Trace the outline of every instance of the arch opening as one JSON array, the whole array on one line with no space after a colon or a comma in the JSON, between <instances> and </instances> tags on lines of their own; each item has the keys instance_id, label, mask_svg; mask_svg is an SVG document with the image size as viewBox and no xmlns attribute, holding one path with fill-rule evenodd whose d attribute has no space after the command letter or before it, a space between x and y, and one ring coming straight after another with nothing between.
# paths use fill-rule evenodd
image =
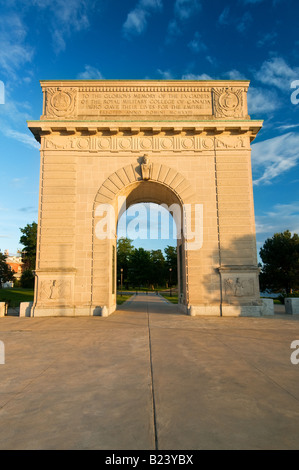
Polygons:
<instances>
[{"instance_id":1,"label":"arch opening","mask_svg":"<svg viewBox=\"0 0 299 470\"><path fill-rule=\"evenodd\" d=\"M112 235L110 239L99 240L96 236L94 242L94 251L92 303L106 305L109 313L117 308L117 291L123 292L127 289L153 291L164 290L166 295L177 298L178 306L184 311L187 303L187 281L186 258L182 226L183 220L183 205L178 195L167 186L155 181L138 181L122 188L109 203L109 207L113 207L111 226ZM124 264L125 254L121 262L119 248L133 250L132 256L134 268L134 272L128 273L128 262ZM106 289L100 289L99 278L103 269L103 256L105 252L108 266L108 279L102 279L102 283L106 281ZM153 266L158 270L163 267L163 277L160 269L157 282L153 282ZM118 242L122 238L133 242ZM106 298L101 294L106 292ZM171 245L166 243L172 240ZM144 265L138 266L138 262Z\"/></svg>"},{"instance_id":2,"label":"arch opening","mask_svg":"<svg viewBox=\"0 0 299 470\"><path fill-rule=\"evenodd\" d=\"M179 285L181 281L178 277L178 244L176 223L170 211L165 206L146 202L133 204L119 217L117 227L117 284L118 302L120 303L131 294L138 291L163 295L173 303L178 303Z\"/></svg>"}]
</instances>

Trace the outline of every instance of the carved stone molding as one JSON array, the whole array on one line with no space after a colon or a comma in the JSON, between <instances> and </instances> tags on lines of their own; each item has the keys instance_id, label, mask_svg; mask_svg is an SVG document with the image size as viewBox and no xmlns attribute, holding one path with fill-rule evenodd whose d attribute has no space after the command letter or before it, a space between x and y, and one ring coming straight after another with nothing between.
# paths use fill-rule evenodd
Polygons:
<instances>
[{"instance_id":1,"label":"carved stone molding","mask_svg":"<svg viewBox=\"0 0 299 470\"><path fill-rule=\"evenodd\" d=\"M141 164L141 169L142 179L144 180L148 180L151 178L151 174L152 164L151 164L147 155L144 155L143 160L143 161Z\"/></svg>"},{"instance_id":2,"label":"carved stone molding","mask_svg":"<svg viewBox=\"0 0 299 470\"><path fill-rule=\"evenodd\" d=\"M44 106L43 119L75 117L81 119L96 120L109 117L123 119L138 117L148 119L155 118L160 116L165 119L173 118L176 120L184 117L199 120L208 120L212 117L228 118L227 117L237 118L247 115L246 100L243 99L249 86L249 81L227 82L210 80L205 82L197 81L166 81L162 82L138 81L96 81L92 84L81 80L73 82L69 81L42 81L41 83L44 94Z\"/></svg>"},{"instance_id":3,"label":"carved stone molding","mask_svg":"<svg viewBox=\"0 0 299 470\"><path fill-rule=\"evenodd\" d=\"M44 301L57 301L61 302L62 301L70 298L71 294L71 280L63 280L49 279L47 280L42 280L40 284L39 293L39 300Z\"/></svg>"},{"instance_id":4,"label":"carved stone molding","mask_svg":"<svg viewBox=\"0 0 299 470\"><path fill-rule=\"evenodd\" d=\"M245 279L238 277L230 277L226 279L225 278L224 284L225 296L228 297L241 297L252 296L254 293L254 279L252 278L245 278Z\"/></svg>"},{"instance_id":5,"label":"carved stone molding","mask_svg":"<svg viewBox=\"0 0 299 470\"><path fill-rule=\"evenodd\" d=\"M131 164L124 167L120 168L106 179L100 187L95 199L95 207L99 204L111 203L123 189L133 183L140 182L143 178L140 170L140 166L136 164ZM161 183L163 185L167 186L178 198L183 203L189 202L190 198L194 197L194 189L182 174L163 164L152 162L150 170L150 178L151 182Z\"/></svg>"},{"instance_id":6,"label":"carved stone molding","mask_svg":"<svg viewBox=\"0 0 299 470\"><path fill-rule=\"evenodd\" d=\"M256 298L257 301L259 297L258 274L259 270L257 265L248 266L244 265L242 266L222 266L218 268L221 275L222 290L224 303L225 302L229 304L234 304Z\"/></svg>"},{"instance_id":7,"label":"carved stone molding","mask_svg":"<svg viewBox=\"0 0 299 470\"><path fill-rule=\"evenodd\" d=\"M203 137L195 136L103 136L65 136L51 135L44 138L43 150L61 150L84 151L101 153L114 152L140 152L144 151L159 152L167 151L176 152L200 152L214 149L216 143L216 149L229 150L251 147L248 136L221 136L214 138L207 136Z\"/></svg>"},{"instance_id":8,"label":"carved stone molding","mask_svg":"<svg viewBox=\"0 0 299 470\"><path fill-rule=\"evenodd\" d=\"M215 117L220 118L239 118L246 117L246 113L244 113L243 89L241 88L225 87L227 88L213 88L213 103L214 113Z\"/></svg>"},{"instance_id":9,"label":"carved stone molding","mask_svg":"<svg viewBox=\"0 0 299 470\"><path fill-rule=\"evenodd\" d=\"M234 137L223 136L223 137L216 138L216 148L219 149L233 149L244 148L248 147L249 149L249 140L242 136Z\"/></svg>"},{"instance_id":10,"label":"carved stone molding","mask_svg":"<svg viewBox=\"0 0 299 470\"><path fill-rule=\"evenodd\" d=\"M74 117L76 114L76 104L77 90L74 88L68 88L64 87L62 88L56 87L51 88L47 88L45 95L45 104L46 116L49 118L65 118Z\"/></svg>"}]
</instances>

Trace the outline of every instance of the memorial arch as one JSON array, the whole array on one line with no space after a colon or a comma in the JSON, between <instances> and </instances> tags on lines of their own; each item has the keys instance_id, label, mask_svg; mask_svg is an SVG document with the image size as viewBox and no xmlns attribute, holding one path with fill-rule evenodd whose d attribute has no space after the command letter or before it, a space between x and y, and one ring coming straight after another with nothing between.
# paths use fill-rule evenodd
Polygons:
<instances>
[{"instance_id":1,"label":"memorial arch","mask_svg":"<svg viewBox=\"0 0 299 470\"><path fill-rule=\"evenodd\" d=\"M153 202L177 209L176 217L180 219L178 243L179 263L179 305L182 311L191 315L259 315L261 311L259 292L251 166L251 143L262 126L262 122L251 120L247 111L247 99L248 81L86 81L42 81L43 98L43 113L39 121L28 121L28 126L41 146L40 192L34 316L61 315L109 315L116 309L116 233L118 219L125 203L126 208L138 202ZM111 223L109 237L97 232L105 208L111 208ZM198 225L194 218L196 214L200 219Z\"/></svg>"}]
</instances>

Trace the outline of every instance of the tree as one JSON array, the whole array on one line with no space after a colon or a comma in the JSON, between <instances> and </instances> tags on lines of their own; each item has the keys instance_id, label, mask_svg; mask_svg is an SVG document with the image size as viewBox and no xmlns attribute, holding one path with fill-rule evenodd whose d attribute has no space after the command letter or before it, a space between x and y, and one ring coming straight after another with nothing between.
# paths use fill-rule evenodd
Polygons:
<instances>
[{"instance_id":1,"label":"tree","mask_svg":"<svg viewBox=\"0 0 299 470\"><path fill-rule=\"evenodd\" d=\"M2 283L9 282L13 280L15 272L14 274L14 272L11 268L6 262L7 256L0 252L0 288L2 288Z\"/></svg>"},{"instance_id":2,"label":"tree","mask_svg":"<svg viewBox=\"0 0 299 470\"><path fill-rule=\"evenodd\" d=\"M149 251L142 248L134 248L130 239L126 238L120 238L117 243L117 278L121 279L121 269L123 269L123 283L136 287L145 286L149 287L155 285L161 286L169 282L169 268L172 268L171 275L172 284L177 284L177 259L176 248L169 246L165 249L166 259L161 250L153 250Z\"/></svg>"},{"instance_id":3,"label":"tree","mask_svg":"<svg viewBox=\"0 0 299 470\"><path fill-rule=\"evenodd\" d=\"M25 269L34 270L35 268L36 258L37 236L37 225L35 221L31 224L27 224L25 228L19 228L23 235L20 238L20 242L24 247L22 251L22 257Z\"/></svg>"},{"instance_id":4,"label":"tree","mask_svg":"<svg viewBox=\"0 0 299 470\"><path fill-rule=\"evenodd\" d=\"M275 233L272 238L268 238L260 250L260 254L263 264L260 275L260 286L262 291L267 290L277 292L281 292L283 291L288 294L295 290L299 289L299 238L298 234L291 235L291 232L288 230L282 233Z\"/></svg>"},{"instance_id":5,"label":"tree","mask_svg":"<svg viewBox=\"0 0 299 470\"><path fill-rule=\"evenodd\" d=\"M171 284L177 284L177 248L172 246L168 246L164 249L166 256L166 267L168 279L170 282L170 272L171 274Z\"/></svg>"},{"instance_id":6,"label":"tree","mask_svg":"<svg viewBox=\"0 0 299 470\"><path fill-rule=\"evenodd\" d=\"M21 286L24 288L33 289L34 287L35 277L31 269L23 271L23 272L20 279Z\"/></svg>"},{"instance_id":7,"label":"tree","mask_svg":"<svg viewBox=\"0 0 299 470\"><path fill-rule=\"evenodd\" d=\"M130 257L134 249L134 248L132 244L132 240L123 237L117 240L117 279L120 279L121 275L121 269L123 269L123 280L125 283L128 278L128 274L130 262Z\"/></svg>"},{"instance_id":8,"label":"tree","mask_svg":"<svg viewBox=\"0 0 299 470\"><path fill-rule=\"evenodd\" d=\"M159 249L157 250L152 250L150 253L150 269L151 273L150 282L153 285L157 285L162 286L165 282L165 276L166 272L165 263L165 259L161 250Z\"/></svg>"},{"instance_id":9,"label":"tree","mask_svg":"<svg viewBox=\"0 0 299 470\"><path fill-rule=\"evenodd\" d=\"M142 248L137 249L135 248L131 254L130 258L129 279L130 283L136 286L149 285L151 278L151 257L150 252Z\"/></svg>"}]
</instances>

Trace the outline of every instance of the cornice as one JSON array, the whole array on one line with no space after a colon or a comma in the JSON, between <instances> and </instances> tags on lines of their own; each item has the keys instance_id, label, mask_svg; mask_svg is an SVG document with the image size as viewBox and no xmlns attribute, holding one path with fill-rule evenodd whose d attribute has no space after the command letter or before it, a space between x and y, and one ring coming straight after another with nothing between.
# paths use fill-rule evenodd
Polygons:
<instances>
[{"instance_id":1,"label":"cornice","mask_svg":"<svg viewBox=\"0 0 299 470\"><path fill-rule=\"evenodd\" d=\"M61 121L37 120L39 121L27 121L28 127L38 142L40 142L42 136L57 135L61 135L65 136L70 135L76 136L109 135L137 135L144 132L148 135L157 135L161 134L174 135L197 135L204 134L206 135L227 133L237 135L248 135L252 141L262 127L264 121L258 120L225 120L198 121L132 121L128 122L120 121L75 121L71 120Z\"/></svg>"}]
</instances>

